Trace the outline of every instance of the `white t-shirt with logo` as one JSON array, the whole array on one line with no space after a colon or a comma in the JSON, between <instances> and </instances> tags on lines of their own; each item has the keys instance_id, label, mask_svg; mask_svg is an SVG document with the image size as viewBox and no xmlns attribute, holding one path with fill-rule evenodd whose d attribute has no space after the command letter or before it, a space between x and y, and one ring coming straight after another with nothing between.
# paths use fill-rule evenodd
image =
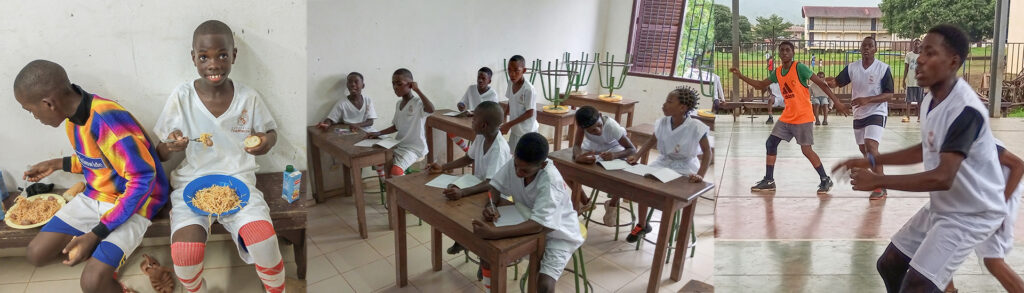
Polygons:
<instances>
[{"instance_id":1,"label":"white t-shirt with logo","mask_svg":"<svg viewBox=\"0 0 1024 293\"><path fill-rule=\"evenodd\" d=\"M622 137L626 135L626 130L613 119L606 116L601 116L601 121L603 122L602 133L600 136L590 134L584 130L584 139L580 147L585 151L592 151L600 153L605 152L618 152L626 149L618 142Z\"/></svg>"},{"instance_id":2,"label":"white t-shirt with logo","mask_svg":"<svg viewBox=\"0 0 1024 293\"><path fill-rule=\"evenodd\" d=\"M460 101L462 103L466 106L466 109L470 111L474 111L477 106L481 103L485 101L491 101L497 103L500 101L496 92L492 87L482 94L478 90L476 84L470 85Z\"/></svg>"},{"instance_id":3,"label":"white t-shirt with logo","mask_svg":"<svg viewBox=\"0 0 1024 293\"><path fill-rule=\"evenodd\" d=\"M521 116L529 110L535 110L537 99L536 94L532 85L528 80L524 80L521 88L517 92L513 92L513 83L509 83L505 95L508 100L509 110L509 120L515 119ZM521 136L527 133L536 132L538 128L537 117L536 112L533 116L517 124L510 129L510 134L514 136Z\"/></svg>"},{"instance_id":4,"label":"white t-shirt with logo","mask_svg":"<svg viewBox=\"0 0 1024 293\"><path fill-rule=\"evenodd\" d=\"M920 54L909 51L905 56L905 63L907 67L907 76L905 77L906 87L919 87L916 77L917 60Z\"/></svg>"},{"instance_id":5,"label":"white t-shirt with logo","mask_svg":"<svg viewBox=\"0 0 1024 293\"><path fill-rule=\"evenodd\" d=\"M547 235L546 247L569 251L574 251L585 242L580 230L579 219L571 201L571 191L565 182L552 161L548 159L544 168L540 170L533 181L528 185L524 185L524 179L517 176L514 164L511 160L504 164L490 182L492 186L503 194L509 195L513 198L516 208L526 219L534 221L551 230Z\"/></svg>"},{"instance_id":6,"label":"white t-shirt with logo","mask_svg":"<svg viewBox=\"0 0 1024 293\"><path fill-rule=\"evenodd\" d=\"M479 179L484 180L493 178L501 167L512 159L512 155L507 141L502 135L497 134L489 149L485 149L485 143L486 139L484 135L477 135L470 145L467 154L469 158L473 159L473 175Z\"/></svg>"},{"instance_id":7,"label":"white t-shirt with logo","mask_svg":"<svg viewBox=\"0 0 1024 293\"><path fill-rule=\"evenodd\" d=\"M883 93L883 80L890 69L888 65L879 60L874 60L870 66L866 69L862 65L863 60L858 60L849 64L844 71L848 76L852 87L851 91L853 100L879 95ZM871 103L861 106L853 106L854 119L862 119L874 115L879 115L888 116L888 102L881 103Z\"/></svg>"},{"instance_id":8,"label":"white t-shirt with logo","mask_svg":"<svg viewBox=\"0 0 1024 293\"><path fill-rule=\"evenodd\" d=\"M373 102L367 95L362 95L363 103L362 108L358 108L346 97L341 98L333 107L327 117L327 118L336 123L357 124L365 122L366 120L378 118ZM365 132L373 132L377 131L371 126L360 128Z\"/></svg>"}]
</instances>

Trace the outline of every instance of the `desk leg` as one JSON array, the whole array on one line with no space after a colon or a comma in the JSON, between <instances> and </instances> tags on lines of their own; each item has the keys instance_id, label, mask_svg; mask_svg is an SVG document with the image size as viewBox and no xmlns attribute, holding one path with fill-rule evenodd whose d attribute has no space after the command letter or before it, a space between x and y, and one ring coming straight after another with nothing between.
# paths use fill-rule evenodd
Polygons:
<instances>
[{"instance_id":1,"label":"desk leg","mask_svg":"<svg viewBox=\"0 0 1024 293\"><path fill-rule=\"evenodd\" d=\"M362 239L368 239L365 209L365 198L362 184L351 184L353 194L357 211L358 230ZM349 175L352 182L361 182L361 172L355 172L355 170L351 170Z\"/></svg>"},{"instance_id":2,"label":"desk leg","mask_svg":"<svg viewBox=\"0 0 1024 293\"><path fill-rule=\"evenodd\" d=\"M398 287L404 287L408 285L408 280L407 276L408 270L407 242L406 223L406 214L405 210L395 203L398 202L390 197L388 198L391 203L391 208L394 212L392 216L396 225L395 233L396 273L396 280Z\"/></svg>"},{"instance_id":3,"label":"desk leg","mask_svg":"<svg viewBox=\"0 0 1024 293\"><path fill-rule=\"evenodd\" d=\"M615 114L615 121L618 123L620 123L624 120L621 120L622 113L621 111L617 111ZM626 126L629 127L631 126Z\"/></svg>"},{"instance_id":4,"label":"desk leg","mask_svg":"<svg viewBox=\"0 0 1024 293\"><path fill-rule=\"evenodd\" d=\"M278 231L277 233L280 237L293 244L294 255L297 268L297 276L299 280L304 280L306 276L307 261L305 245L305 241L306 233L305 229L298 229L300 230L282 231Z\"/></svg>"},{"instance_id":5,"label":"desk leg","mask_svg":"<svg viewBox=\"0 0 1024 293\"><path fill-rule=\"evenodd\" d=\"M546 241L546 237L542 237L538 239L537 250L533 253L530 256L528 271L528 287L527 292L537 292L539 285L539 275L540 263L542 259L542 254L544 253Z\"/></svg>"},{"instance_id":6,"label":"desk leg","mask_svg":"<svg viewBox=\"0 0 1024 293\"><path fill-rule=\"evenodd\" d=\"M312 138L307 132L307 141L310 164L312 167L313 175L312 173L313 183L311 192L314 198L316 203L321 203L323 200L322 195L323 197L323 169L321 163L320 149L313 142Z\"/></svg>"},{"instance_id":7,"label":"desk leg","mask_svg":"<svg viewBox=\"0 0 1024 293\"><path fill-rule=\"evenodd\" d=\"M695 207L697 203L695 200L694 202L686 207L682 211L682 216L679 228L678 236L676 240L676 253L673 257L673 262L671 272L671 279L674 281L680 281L683 267L683 260L689 247L691 225L694 215Z\"/></svg>"},{"instance_id":8,"label":"desk leg","mask_svg":"<svg viewBox=\"0 0 1024 293\"><path fill-rule=\"evenodd\" d=\"M554 151L557 151L561 149L562 133L562 129L563 125L559 124L555 126L554 135L554 148L553 146Z\"/></svg>"},{"instance_id":9,"label":"desk leg","mask_svg":"<svg viewBox=\"0 0 1024 293\"><path fill-rule=\"evenodd\" d=\"M491 270L491 292L502 293L507 292L507 264L495 261L496 262L490 262ZM533 262L531 258L531 267ZM528 291L531 292L537 292L535 291Z\"/></svg>"},{"instance_id":10,"label":"desk leg","mask_svg":"<svg viewBox=\"0 0 1024 293\"><path fill-rule=\"evenodd\" d=\"M568 181L567 184L569 185L571 192L571 197L573 209L580 212L581 206L581 200L583 193L581 184L574 181ZM593 201L596 199L592 198L589 200Z\"/></svg>"},{"instance_id":11,"label":"desk leg","mask_svg":"<svg viewBox=\"0 0 1024 293\"><path fill-rule=\"evenodd\" d=\"M568 131L567 135L568 139L567 140L569 149L570 148L572 148L575 142L575 138L576 128L575 123L568 125Z\"/></svg>"},{"instance_id":12,"label":"desk leg","mask_svg":"<svg viewBox=\"0 0 1024 293\"><path fill-rule=\"evenodd\" d=\"M632 112L628 112L627 115L628 115L627 120L626 127L632 127L633 123L633 119L634 113Z\"/></svg>"},{"instance_id":13,"label":"desk leg","mask_svg":"<svg viewBox=\"0 0 1024 293\"><path fill-rule=\"evenodd\" d=\"M432 227L431 230L431 243L432 265L433 271L440 271L442 268L441 264L442 258L441 252L442 244L442 235L440 231Z\"/></svg>"},{"instance_id":14,"label":"desk leg","mask_svg":"<svg viewBox=\"0 0 1024 293\"><path fill-rule=\"evenodd\" d=\"M343 164L342 168L342 175L344 179L344 183L342 196L353 196L352 187L354 185L352 173L355 172L351 166ZM358 183L361 184L362 182L361 174L361 170L362 169L358 170L360 174Z\"/></svg>"},{"instance_id":15,"label":"desk leg","mask_svg":"<svg viewBox=\"0 0 1024 293\"><path fill-rule=\"evenodd\" d=\"M447 134L445 137L446 145L446 159L444 163L450 162L455 160L454 157L453 145L453 141L452 140L447 138Z\"/></svg>"},{"instance_id":16,"label":"desk leg","mask_svg":"<svg viewBox=\"0 0 1024 293\"><path fill-rule=\"evenodd\" d=\"M673 214L671 209L662 210L662 221L659 229L658 238L656 245L652 267L650 273L649 281L648 285L647 292L657 292L663 267L664 267L668 245L669 233L671 233L672 219Z\"/></svg>"},{"instance_id":17,"label":"desk leg","mask_svg":"<svg viewBox=\"0 0 1024 293\"><path fill-rule=\"evenodd\" d=\"M434 150L433 127L426 126L425 129L425 134L427 146L428 148L427 163L433 163L435 154Z\"/></svg>"}]
</instances>

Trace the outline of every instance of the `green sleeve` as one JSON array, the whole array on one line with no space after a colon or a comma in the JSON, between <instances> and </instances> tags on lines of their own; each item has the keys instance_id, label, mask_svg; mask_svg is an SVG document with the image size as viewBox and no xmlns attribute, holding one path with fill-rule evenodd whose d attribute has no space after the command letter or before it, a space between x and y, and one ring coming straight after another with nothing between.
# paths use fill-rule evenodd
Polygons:
<instances>
[{"instance_id":1,"label":"green sleeve","mask_svg":"<svg viewBox=\"0 0 1024 293\"><path fill-rule=\"evenodd\" d=\"M805 87L809 87L810 83L810 78L815 74L809 67L802 63L798 63L797 67L799 80Z\"/></svg>"},{"instance_id":2,"label":"green sleeve","mask_svg":"<svg viewBox=\"0 0 1024 293\"><path fill-rule=\"evenodd\" d=\"M770 81L773 83L778 83L777 78L776 70L778 70L779 69L774 69L769 72L768 79Z\"/></svg>"}]
</instances>

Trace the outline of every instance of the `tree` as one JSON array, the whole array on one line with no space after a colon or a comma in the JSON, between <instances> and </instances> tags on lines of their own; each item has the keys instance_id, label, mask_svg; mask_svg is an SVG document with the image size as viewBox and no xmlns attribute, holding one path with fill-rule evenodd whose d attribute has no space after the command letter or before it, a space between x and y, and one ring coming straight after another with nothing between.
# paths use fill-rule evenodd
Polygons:
<instances>
[{"instance_id":1,"label":"tree","mask_svg":"<svg viewBox=\"0 0 1024 293\"><path fill-rule=\"evenodd\" d=\"M715 4L714 9L715 44L722 45L730 45L732 41L732 35L731 31L732 27L732 9L726 6L719 4ZM740 42L748 42L752 41L751 28L752 25L747 17L741 15L738 22L740 33Z\"/></svg>"},{"instance_id":2,"label":"tree","mask_svg":"<svg viewBox=\"0 0 1024 293\"><path fill-rule=\"evenodd\" d=\"M759 41L765 39L777 40L787 38L790 34L785 31L794 25L790 22L786 21L781 17L773 13L770 17L756 17L757 24L753 29L753 36Z\"/></svg>"},{"instance_id":3,"label":"tree","mask_svg":"<svg viewBox=\"0 0 1024 293\"><path fill-rule=\"evenodd\" d=\"M958 25L970 36L973 41L982 41L992 37L995 8L995 0L883 0L879 6L883 14L881 21L890 32L905 38L916 38L927 32L928 29L936 25L947 23Z\"/></svg>"}]
</instances>

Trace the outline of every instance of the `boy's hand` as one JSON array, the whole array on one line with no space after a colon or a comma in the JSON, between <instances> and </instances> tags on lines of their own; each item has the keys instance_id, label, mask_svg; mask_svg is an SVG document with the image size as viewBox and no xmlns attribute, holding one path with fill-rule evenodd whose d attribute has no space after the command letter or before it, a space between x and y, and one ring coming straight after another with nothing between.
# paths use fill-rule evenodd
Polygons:
<instances>
[{"instance_id":1,"label":"boy's hand","mask_svg":"<svg viewBox=\"0 0 1024 293\"><path fill-rule=\"evenodd\" d=\"M690 182L693 183L698 183L703 181L703 177L701 175L695 174L691 174L689 177Z\"/></svg>"},{"instance_id":2,"label":"boy's hand","mask_svg":"<svg viewBox=\"0 0 1024 293\"><path fill-rule=\"evenodd\" d=\"M485 220L489 222L493 222L501 216L499 212L495 209L489 205L484 208L483 212L483 216Z\"/></svg>"},{"instance_id":3,"label":"boy's hand","mask_svg":"<svg viewBox=\"0 0 1024 293\"><path fill-rule=\"evenodd\" d=\"M871 167L868 159L864 158L855 158L853 159L849 159L839 163L833 167L831 172L835 173L836 172L842 169L848 170L869 168Z\"/></svg>"},{"instance_id":4,"label":"boy's hand","mask_svg":"<svg viewBox=\"0 0 1024 293\"><path fill-rule=\"evenodd\" d=\"M840 103L833 104L836 111L836 112L842 115L846 116L851 114L849 110L844 104Z\"/></svg>"},{"instance_id":5,"label":"boy's hand","mask_svg":"<svg viewBox=\"0 0 1024 293\"><path fill-rule=\"evenodd\" d=\"M168 151L175 152L184 151L187 147L189 142L188 138L184 136L180 130L175 130L170 134L168 136L168 140L174 141L169 143L164 143L166 146Z\"/></svg>"},{"instance_id":6,"label":"boy's hand","mask_svg":"<svg viewBox=\"0 0 1024 293\"><path fill-rule=\"evenodd\" d=\"M509 123L505 123L500 126L500 130L502 134L508 134L508 133L513 125Z\"/></svg>"},{"instance_id":7,"label":"boy's hand","mask_svg":"<svg viewBox=\"0 0 1024 293\"><path fill-rule=\"evenodd\" d=\"M466 105L463 103L461 102L457 104L457 108L459 112L462 112L466 110Z\"/></svg>"},{"instance_id":8,"label":"boy's hand","mask_svg":"<svg viewBox=\"0 0 1024 293\"><path fill-rule=\"evenodd\" d=\"M63 159L53 159L41 162L29 168L29 170L25 171L23 175L23 179L32 182L37 182L42 179L50 175L55 171L63 168Z\"/></svg>"},{"instance_id":9,"label":"boy's hand","mask_svg":"<svg viewBox=\"0 0 1024 293\"><path fill-rule=\"evenodd\" d=\"M376 132L370 132L366 134L365 138L370 139L378 139L380 136L380 132L378 131Z\"/></svg>"},{"instance_id":10,"label":"boy's hand","mask_svg":"<svg viewBox=\"0 0 1024 293\"><path fill-rule=\"evenodd\" d=\"M355 133L362 130L361 129L361 128L355 125L348 125L348 129L352 132Z\"/></svg>"},{"instance_id":11,"label":"boy's hand","mask_svg":"<svg viewBox=\"0 0 1024 293\"><path fill-rule=\"evenodd\" d=\"M418 83L414 81L413 81L409 83L410 88L414 91L419 92L420 90L418 86Z\"/></svg>"},{"instance_id":12,"label":"boy's hand","mask_svg":"<svg viewBox=\"0 0 1024 293\"><path fill-rule=\"evenodd\" d=\"M575 161L578 163L583 164L592 164L596 163L596 159L595 155L591 152L587 152L576 157Z\"/></svg>"},{"instance_id":13,"label":"boy's hand","mask_svg":"<svg viewBox=\"0 0 1024 293\"><path fill-rule=\"evenodd\" d=\"M472 223L473 229L473 233L479 236L484 239L492 239L496 238L493 227L489 224L484 223L479 221L480 220L473 219Z\"/></svg>"},{"instance_id":14,"label":"boy's hand","mask_svg":"<svg viewBox=\"0 0 1024 293\"><path fill-rule=\"evenodd\" d=\"M635 165L637 162L639 158L640 157L636 154L632 154L634 155L631 155L626 158L626 162L631 165Z\"/></svg>"},{"instance_id":15,"label":"boy's hand","mask_svg":"<svg viewBox=\"0 0 1024 293\"><path fill-rule=\"evenodd\" d=\"M444 195L450 200L457 200L463 197L463 190L457 186L453 185L449 185L443 192Z\"/></svg>"},{"instance_id":16,"label":"boy's hand","mask_svg":"<svg viewBox=\"0 0 1024 293\"><path fill-rule=\"evenodd\" d=\"M270 146L266 142L267 138L266 137L266 133L258 132L260 133L254 133L251 135L259 137L261 141L259 145L249 148L245 148L245 151L253 155L261 155L265 154L270 151Z\"/></svg>"},{"instance_id":17,"label":"boy's hand","mask_svg":"<svg viewBox=\"0 0 1024 293\"><path fill-rule=\"evenodd\" d=\"M600 158L603 160L607 161L615 159L614 158L614 153L610 152L604 152L600 154Z\"/></svg>"},{"instance_id":18,"label":"boy's hand","mask_svg":"<svg viewBox=\"0 0 1024 293\"><path fill-rule=\"evenodd\" d=\"M317 128L322 130L325 131L330 127L330 124L326 122L321 122L316 125Z\"/></svg>"},{"instance_id":19,"label":"boy's hand","mask_svg":"<svg viewBox=\"0 0 1024 293\"><path fill-rule=\"evenodd\" d=\"M855 99L851 101L851 105L859 107L864 106L868 104L868 99L864 98L859 98L861 99Z\"/></svg>"},{"instance_id":20,"label":"boy's hand","mask_svg":"<svg viewBox=\"0 0 1024 293\"><path fill-rule=\"evenodd\" d=\"M736 68L734 67L730 67L732 68L729 68L729 72L733 74L740 74L740 71Z\"/></svg>"},{"instance_id":21,"label":"boy's hand","mask_svg":"<svg viewBox=\"0 0 1024 293\"><path fill-rule=\"evenodd\" d=\"M826 77L825 80L826 84L830 87L833 88L837 87L836 79L833 77Z\"/></svg>"},{"instance_id":22,"label":"boy's hand","mask_svg":"<svg viewBox=\"0 0 1024 293\"><path fill-rule=\"evenodd\" d=\"M427 165L427 168L429 172L429 174L439 174L444 172L443 167L437 163L431 163Z\"/></svg>"},{"instance_id":23,"label":"boy's hand","mask_svg":"<svg viewBox=\"0 0 1024 293\"><path fill-rule=\"evenodd\" d=\"M92 253L100 241L94 233L90 232L80 236L74 237L66 246L62 251L63 254L66 254L70 257L62 263L69 266L73 266L81 262L90 258Z\"/></svg>"},{"instance_id":24,"label":"boy's hand","mask_svg":"<svg viewBox=\"0 0 1024 293\"><path fill-rule=\"evenodd\" d=\"M864 191L870 191L879 188L877 185L877 180L879 176L869 169L867 168L856 168L851 171L850 177L851 179L850 183L853 185L853 190Z\"/></svg>"}]
</instances>

